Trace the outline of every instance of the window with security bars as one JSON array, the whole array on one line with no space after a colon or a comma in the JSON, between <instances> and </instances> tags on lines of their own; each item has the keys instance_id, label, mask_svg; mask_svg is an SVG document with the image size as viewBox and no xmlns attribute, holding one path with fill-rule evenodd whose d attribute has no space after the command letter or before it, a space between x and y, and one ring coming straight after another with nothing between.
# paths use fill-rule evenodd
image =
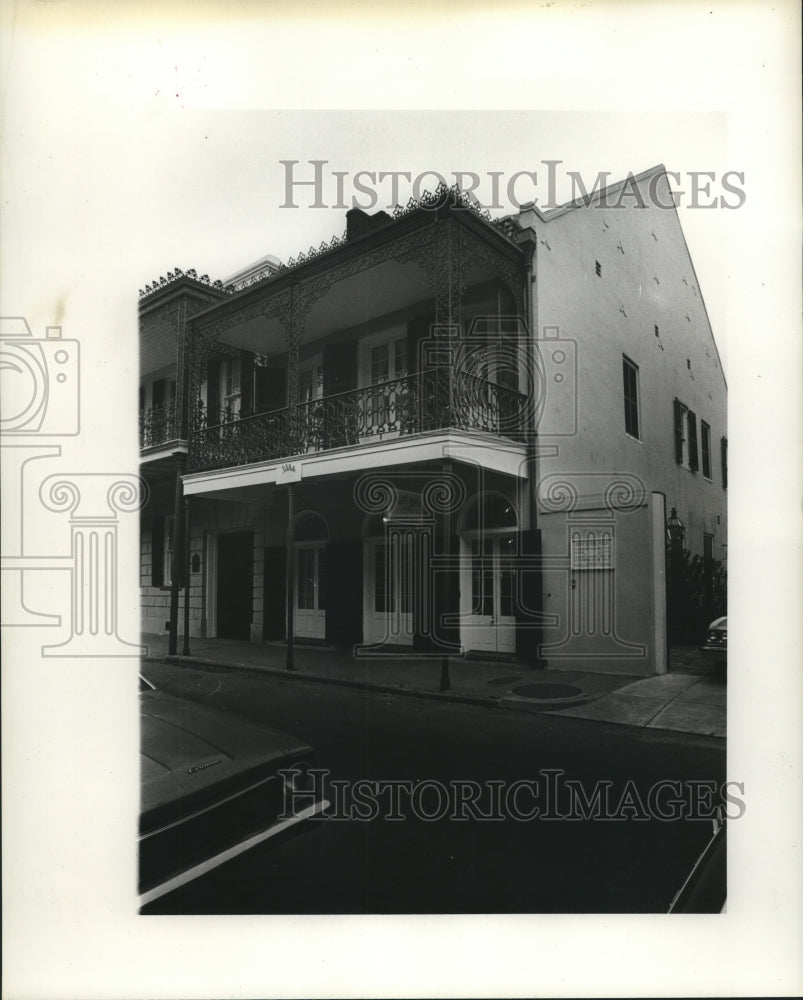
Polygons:
<instances>
[{"instance_id":1,"label":"window with security bars","mask_svg":"<svg viewBox=\"0 0 803 1000\"><path fill-rule=\"evenodd\" d=\"M625 428L627 433L635 438L640 439L638 391L638 367L627 357L623 355L623 385Z\"/></svg>"}]
</instances>

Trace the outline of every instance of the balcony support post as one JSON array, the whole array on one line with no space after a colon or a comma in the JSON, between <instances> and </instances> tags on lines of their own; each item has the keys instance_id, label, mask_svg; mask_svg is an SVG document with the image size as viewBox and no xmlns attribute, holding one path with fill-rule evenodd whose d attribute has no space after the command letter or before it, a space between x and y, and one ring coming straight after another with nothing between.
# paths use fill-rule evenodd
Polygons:
<instances>
[{"instance_id":1,"label":"balcony support post","mask_svg":"<svg viewBox=\"0 0 803 1000\"><path fill-rule=\"evenodd\" d=\"M189 634L190 630L190 584L191 562L190 542L191 534L190 530L191 520L191 496L184 496L184 528L183 532L184 546L184 619L182 655L189 656L190 652Z\"/></svg>"},{"instance_id":2,"label":"balcony support post","mask_svg":"<svg viewBox=\"0 0 803 1000\"><path fill-rule=\"evenodd\" d=\"M435 237L432 248L433 258L433 280L435 292L435 337L443 340L443 349L438 352L444 359L440 364L437 382L445 385L444 390L445 412L439 412L438 419L442 426L451 426L456 412L454 369L458 358L461 324L463 275L461 268L461 227L452 219L448 208L442 216L439 212L435 222Z\"/></svg>"},{"instance_id":3,"label":"balcony support post","mask_svg":"<svg viewBox=\"0 0 803 1000\"><path fill-rule=\"evenodd\" d=\"M184 537L182 511L183 489L182 476L185 470L186 456L180 453L176 458L173 519L173 542L170 571L171 575L170 588L170 608L168 650L169 655L176 655L177 647L179 592L179 587L183 561L183 545Z\"/></svg>"},{"instance_id":4,"label":"balcony support post","mask_svg":"<svg viewBox=\"0 0 803 1000\"><path fill-rule=\"evenodd\" d=\"M448 565L450 560L451 552L452 520L450 507L446 506L442 514L442 535L443 555ZM449 691L451 686L449 656L446 654L441 657L440 687L440 691ZM448 583L444 581L437 596L441 598L446 597L451 593L451 588ZM452 463L446 460L443 464L443 476L448 479L452 472ZM439 601L439 606L436 610L438 618L444 614L444 605ZM453 612L454 608L448 608L449 612ZM433 615L433 623L437 615ZM450 569L450 573L454 571Z\"/></svg>"},{"instance_id":5,"label":"balcony support post","mask_svg":"<svg viewBox=\"0 0 803 1000\"><path fill-rule=\"evenodd\" d=\"M294 487L291 483L287 488L288 506L288 518L286 536L286 671L295 671L294 654L294 590L295 582L294 516L295 498Z\"/></svg>"}]
</instances>

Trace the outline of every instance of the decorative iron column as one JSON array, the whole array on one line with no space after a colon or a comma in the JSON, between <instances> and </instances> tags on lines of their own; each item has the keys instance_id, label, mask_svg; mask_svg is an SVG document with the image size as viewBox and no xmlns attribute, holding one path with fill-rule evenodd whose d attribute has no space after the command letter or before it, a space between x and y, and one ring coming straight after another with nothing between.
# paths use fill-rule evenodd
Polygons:
<instances>
[{"instance_id":1,"label":"decorative iron column","mask_svg":"<svg viewBox=\"0 0 803 1000\"><path fill-rule=\"evenodd\" d=\"M184 496L184 529L183 533L184 547L184 630L182 655L189 656L190 652L189 634L190 628L190 603L191 593L190 582L191 564L190 541L191 507L191 496Z\"/></svg>"},{"instance_id":2,"label":"decorative iron column","mask_svg":"<svg viewBox=\"0 0 803 1000\"><path fill-rule=\"evenodd\" d=\"M293 613L294 605L295 570L294 547L294 516L295 496L294 487L291 483L287 488L288 504L288 520L286 538L286 671L295 671L294 656L294 617Z\"/></svg>"},{"instance_id":3,"label":"decorative iron column","mask_svg":"<svg viewBox=\"0 0 803 1000\"><path fill-rule=\"evenodd\" d=\"M170 571L171 575L168 655L175 655L177 651L177 638L180 579L184 562L183 555L184 534L182 512L183 490L182 476L186 468L186 456L177 454L174 491L173 526L174 533Z\"/></svg>"},{"instance_id":4,"label":"decorative iron column","mask_svg":"<svg viewBox=\"0 0 803 1000\"><path fill-rule=\"evenodd\" d=\"M444 559L448 564L451 554L452 523L451 510L451 505L447 503L443 507L441 514L443 535L442 542ZM441 659L441 668L439 689L444 692L451 688L448 653L444 653ZM440 601L441 595L448 596L450 592L448 577L443 582L438 595L439 601L439 611L442 615L445 601ZM452 473L452 463L448 460L443 463L443 473L445 477L450 477Z\"/></svg>"}]
</instances>

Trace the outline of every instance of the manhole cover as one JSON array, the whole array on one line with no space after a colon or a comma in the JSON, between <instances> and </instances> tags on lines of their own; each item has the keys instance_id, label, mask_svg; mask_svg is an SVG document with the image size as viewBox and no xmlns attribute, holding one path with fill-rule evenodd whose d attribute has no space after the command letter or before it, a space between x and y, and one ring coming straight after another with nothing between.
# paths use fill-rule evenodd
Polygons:
<instances>
[{"instance_id":1,"label":"manhole cover","mask_svg":"<svg viewBox=\"0 0 803 1000\"><path fill-rule=\"evenodd\" d=\"M570 685L550 683L542 684L530 684L518 686L512 692L520 696L545 700L571 698L582 695L581 689Z\"/></svg>"},{"instance_id":2,"label":"manhole cover","mask_svg":"<svg viewBox=\"0 0 803 1000\"><path fill-rule=\"evenodd\" d=\"M510 684L521 679L521 675L511 675L491 679L486 683L494 685Z\"/></svg>"}]
</instances>

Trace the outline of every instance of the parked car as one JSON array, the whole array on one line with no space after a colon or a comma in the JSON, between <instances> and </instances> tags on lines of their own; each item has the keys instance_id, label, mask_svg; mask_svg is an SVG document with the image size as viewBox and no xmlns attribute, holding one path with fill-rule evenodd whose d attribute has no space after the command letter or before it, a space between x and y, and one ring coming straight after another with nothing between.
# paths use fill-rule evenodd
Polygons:
<instances>
[{"instance_id":1,"label":"parked car","mask_svg":"<svg viewBox=\"0 0 803 1000\"><path fill-rule=\"evenodd\" d=\"M719 913L725 911L727 898L727 849L726 822L724 815L720 814L712 821L712 834L684 882L675 895L669 907L668 913Z\"/></svg>"},{"instance_id":2,"label":"parked car","mask_svg":"<svg viewBox=\"0 0 803 1000\"><path fill-rule=\"evenodd\" d=\"M719 668L724 669L727 663L727 617L723 616L714 620L709 625L704 643L701 648L701 652Z\"/></svg>"},{"instance_id":3,"label":"parked car","mask_svg":"<svg viewBox=\"0 0 803 1000\"><path fill-rule=\"evenodd\" d=\"M236 716L166 693L141 676L141 805L139 839L139 897L142 907L196 879L233 858L286 831L325 808L326 802L315 802L308 784L308 770L313 761L313 748L295 737L255 724ZM291 790L301 794L286 795Z\"/></svg>"}]
</instances>

